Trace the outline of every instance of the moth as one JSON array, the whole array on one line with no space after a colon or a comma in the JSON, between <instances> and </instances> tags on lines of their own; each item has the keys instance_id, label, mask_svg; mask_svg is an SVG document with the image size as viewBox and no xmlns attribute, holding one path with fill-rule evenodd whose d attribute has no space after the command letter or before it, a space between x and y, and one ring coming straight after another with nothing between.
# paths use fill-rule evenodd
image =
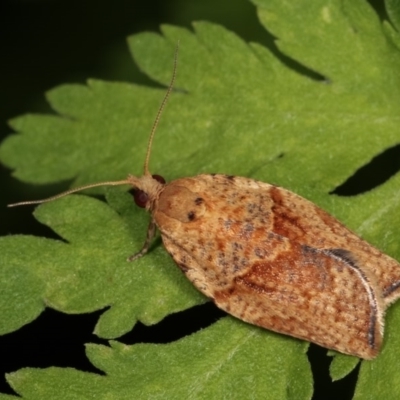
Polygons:
<instances>
[{"instance_id":1,"label":"moth","mask_svg":"<svg viewBox=\"0 0 400 400\"><path fill-rule=\"evenodd\" d=\"M360 238L332 216L309 201L283 188L244 177L211 174L179 179L168 183L160 176L150 174L148 166L154 134L162 112L175 81L177 65L177 49L175 54L172 78L151 130L144 166L144 174L140 177L129 175L125 180L96 183L73 189L44 200L16 203L9 206L44 203L84 189L107 185L130 185L133 189L136 204L150 212L151 218L143 248L128 260L133 261L147 252L158 228L165 248L188 279L220 308L243 321L274 331L319 344L324 347L369 360L378 355L383 339L385 309L400 296L400 264Z\"/></svg>"}]
</instances>

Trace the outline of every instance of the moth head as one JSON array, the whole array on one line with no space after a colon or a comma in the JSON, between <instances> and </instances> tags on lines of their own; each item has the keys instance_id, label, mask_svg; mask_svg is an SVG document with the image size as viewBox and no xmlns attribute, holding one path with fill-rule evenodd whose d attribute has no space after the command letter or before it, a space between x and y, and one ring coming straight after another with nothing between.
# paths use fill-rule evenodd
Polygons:
<instances>
[{"instance_id":1,"label":"moth head","mask_svg":"<svg viewBox=\"0 0 400 400\"><path fill-rule=\"evenodd\" d=\"M131 179L133 181L131 183L133 187L132 192L135 204L139 207L149 210L155 198L156 198L166 182L164 178L159 175L155 174L150 176L146 175L140 178L129 176L127 180Z\"/></svg>"}]
</instances>

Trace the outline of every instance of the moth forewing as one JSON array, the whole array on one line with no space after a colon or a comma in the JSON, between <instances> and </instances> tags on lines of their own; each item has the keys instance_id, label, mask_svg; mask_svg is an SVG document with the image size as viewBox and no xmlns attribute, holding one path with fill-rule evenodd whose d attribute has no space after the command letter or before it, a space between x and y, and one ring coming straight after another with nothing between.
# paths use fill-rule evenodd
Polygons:
<instances>
[{"instance_id":1,"label":"moth forewing","mask_svg":"<svg viewBox=\"0 0 400 400\"><path fill-rule=\"evenodd\" d=\"M394 282L400 282L400 265L358 237L341 223L309 201L282 188L245 178L222 175L200 175L195 177L180 179L167 184L161 192L152 212L166 248L181 269L195 286L225 311L245 321L272 330L317 343L325 347L367 359L375 357L381 347L383 332L383 319L386 306L385 295Z\"/></svg>"}]
</instances>

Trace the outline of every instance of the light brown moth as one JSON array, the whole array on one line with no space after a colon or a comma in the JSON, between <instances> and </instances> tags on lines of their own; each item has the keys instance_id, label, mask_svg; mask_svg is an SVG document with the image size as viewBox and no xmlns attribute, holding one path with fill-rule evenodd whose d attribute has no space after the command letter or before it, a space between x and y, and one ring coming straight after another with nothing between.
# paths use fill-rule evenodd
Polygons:
<instances>
[{"instance_id":1,"label":"light brown moth","mask_svg":"<svg viewBox=\"0 0 400 400\"><path fill-rule=\"evenodd\" d=\"M145 254L158 227L165 248L188 279L220 308L243 321L274 331L316 343L322 346L366 359L371 359L377 355L382 344L385 309L400 296L400 264L361 239L333 217L309 201L283 188L242 177L212 174L179 179L166 184L161 176L150 174L148 167L153 137L162 112L175 80L177 59L176 52L172 79L157 115L150 135L144 167L144 174L140 177L129 175L126 180L97 183L73 189L44 200L17 203L10 206L48 202L77 191L98 186L127 184L133 187L135 203L150 212L151 218L144 246L140 252L128 259L132 261Z\"/></svg>"}]
</instances>

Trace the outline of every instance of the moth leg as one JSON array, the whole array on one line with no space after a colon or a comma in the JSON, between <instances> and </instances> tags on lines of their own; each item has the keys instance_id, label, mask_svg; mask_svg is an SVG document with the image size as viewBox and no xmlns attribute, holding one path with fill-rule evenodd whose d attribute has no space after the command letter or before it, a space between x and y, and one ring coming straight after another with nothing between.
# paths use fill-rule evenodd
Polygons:
<instances>
[{"instance_id":1,"label":"moth leg","mask_svg":"<svg viewBox=\"0 0 400 400\"><path fill-rule=\"evenodd\" d=\"M130 262L135 260L141 257L147 253L151 243L156 231L156 225L154 221L155 220L151 220L148 227L147 232L146 239L142 248L139 252L132 255L126 260Z\"/></svg>"}]
</instances>

